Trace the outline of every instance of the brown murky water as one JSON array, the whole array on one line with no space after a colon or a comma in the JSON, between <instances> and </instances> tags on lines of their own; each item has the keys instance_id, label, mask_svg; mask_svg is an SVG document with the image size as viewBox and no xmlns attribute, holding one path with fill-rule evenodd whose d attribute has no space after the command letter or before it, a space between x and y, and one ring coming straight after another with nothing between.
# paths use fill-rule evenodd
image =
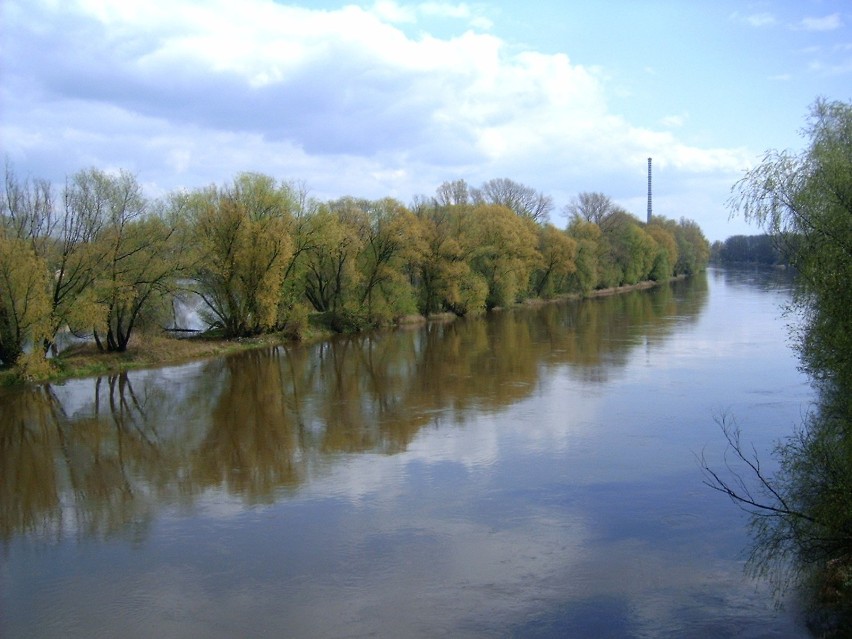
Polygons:
<instances>
[{"instance_id":1,"label":"brown murky water","mask_svg":"<svg viewBox=\"0 0 852 639\"><path fill-rule=\"evenodd\" d=\"M0 393L0 633L2 637L725 637L806 636L793 603L776 611L768 592L742 576L748 538L743 513L703 485L694 454L719 457L723 449L715 417L730 412L760 452L793 429L812 395L796 367L779 306L789 295L788 281L755 272L711 271L707 276L643 292L412 329L339 339L308 347L278 348L178 367Z\"/></svg>"}]
</instances>

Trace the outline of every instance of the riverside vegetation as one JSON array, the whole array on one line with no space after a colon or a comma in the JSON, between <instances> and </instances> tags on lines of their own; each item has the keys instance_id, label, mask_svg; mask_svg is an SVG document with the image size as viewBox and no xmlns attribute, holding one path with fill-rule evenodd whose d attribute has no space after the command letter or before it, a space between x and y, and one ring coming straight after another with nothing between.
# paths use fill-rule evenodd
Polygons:
<instances>
[{"instance_id":1,"label":"riverside vegetation","mask_svg":"<svg viewBox=\"0 0 852 639\"><path fill-rule=\"evenodd\" d=\"M792 333L803 370L809 374L817 391L817 401L795 432L776 447L777 472L770 474L742 437L741 431L731 417L720 420L732 456L726 472L703 463L708 485L726 494L750 513L754 538L749 567L755 575L771 578L780 593L794 585L810 599L812 629L820 636L846 637L852 625L852 328L850 310L852 303L852 103L818 101L813 105L805 132L810 144L801 154L772 151L735 186L732 207L763 226L775 244L776 250L796 271L801 287L790 310L797 320Z\"/></svg>"},{"instance_id":2,"label":"riverside vegetation","mask_svg":"<svg viewBox=\"0 0 852 639\"><path fill-rule=\"evenodd\" d=\"M324 203L310 197L305 185L255 173L240 173L228 184L170 193L157 201L146 198L134 174L90 168L71 175L59 193L47 180L18 177L7 162L0 208L0 360L8 380L37 380L227 352L237 340L254 345L304 337L317 330L348 332L394 323L409 317L447 313L457 316L483 312L532 299L576 295L693 273L706 267L711 247L695 222L655 217L646 225L600 193L580 193L565 210L571 219L566 230L548 223L552 199L510 179L495 179L473 189L463 180L443 183L432 197L417 197L409 208L393 198L369 200L346 197ZM201 317L219 342L200 339L163 341L163 328L175 325L175 304L191 298L198 301ZM61 351L59 338L70 333L93 343L84 357Z\"/></svg>"}]
</instances>

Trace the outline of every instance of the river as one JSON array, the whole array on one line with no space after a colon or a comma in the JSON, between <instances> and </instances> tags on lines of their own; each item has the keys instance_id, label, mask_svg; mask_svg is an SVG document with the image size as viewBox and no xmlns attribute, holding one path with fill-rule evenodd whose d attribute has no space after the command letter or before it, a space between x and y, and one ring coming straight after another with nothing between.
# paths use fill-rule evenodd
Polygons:
<instances>
[{"instance_id":1,"label":"river","mask_svg":"<svg viewBox=\"0 0 852 639\"><path fill-rule=\"evenodd\" d=\"M7 638L74 637L807 637L794 597L778 610L767 587L743 575L749 540L746 514L703 484L697 455L721 465L724 441L716 420L732 416L768 465L773 442L793 431L814 395L789 346L781 306L791 297L790 279L772 271L710 269L706 275L641 292L493 314L489 317L341 338L314 345L282 347L180 366L0 392L0 636Z\"/></svg>"}]
</instances>

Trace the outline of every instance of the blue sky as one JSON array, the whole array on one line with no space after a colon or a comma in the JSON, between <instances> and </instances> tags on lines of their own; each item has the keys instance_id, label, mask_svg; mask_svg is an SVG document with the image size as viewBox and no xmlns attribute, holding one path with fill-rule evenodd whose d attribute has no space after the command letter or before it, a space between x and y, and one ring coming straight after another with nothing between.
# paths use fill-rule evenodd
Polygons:
<instances>
[{"instance_id":1,"label":"blue sky","mask_svg":"<svg viewBox=\"0 0 852 639\"><path fill-rule=\"evenodd\" d=\"M849 101L852 84L852 5L842 0L736 2L732 0L529 2L274 2L270 0L4 0L0 6L0 148L19 174L48 178L60 187L67 175L86 167L132 170L151 196L228 181L239 171L257 171L306 184L316 198L393 196L409 204L416 195L432 195L443 181L463 178L473 185L505 176L552 196L557 207L550 221L564 227L561 208L582 191L602 191L640 218L645 215L647 157L654 157L654 213L697 220L710 240L759 230L729 216L726 202L732 185L770 149L800 149L807 110L817 97Z\"/></svg>"}]
</instances>

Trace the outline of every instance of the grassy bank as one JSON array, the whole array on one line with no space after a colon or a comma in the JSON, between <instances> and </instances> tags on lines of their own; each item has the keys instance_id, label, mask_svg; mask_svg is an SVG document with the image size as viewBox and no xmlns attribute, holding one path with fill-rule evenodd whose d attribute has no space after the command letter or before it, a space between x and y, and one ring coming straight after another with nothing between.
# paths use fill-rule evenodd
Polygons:
<instances>
[{"instance_id":1,"label":"grassy bank","mask_svg":"<svg viewBox=\"0 0 852 639\"><path fill-rule=\"evenodd\" d=\"M114 374L129 370L154 368L221 356L252 349L263 348L294 342L291 336L282 333L230 340L208 336L184 338L141 334L132 338L126 352L120 353L100 352L95 345L89 343L70 348L51 360L50 373L35 379L24 379L16 369L0 370L0 386L10 386L34 382L55 382L67 379ZM327 337L328 333L314 330L307 338L314 341Z\"/></svg>"}]
</instances>

